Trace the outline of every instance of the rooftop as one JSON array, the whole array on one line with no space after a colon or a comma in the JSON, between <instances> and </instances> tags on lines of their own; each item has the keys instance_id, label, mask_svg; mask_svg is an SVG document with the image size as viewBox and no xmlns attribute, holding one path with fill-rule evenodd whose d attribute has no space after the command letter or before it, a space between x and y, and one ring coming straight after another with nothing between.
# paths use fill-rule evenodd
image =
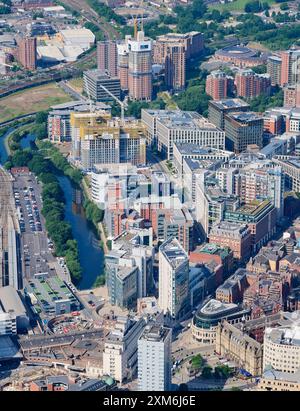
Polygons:
<instances>
[{"instance_id":1,"label":"rooftop","mask_svg":"<svg viewBox=\"0 0 300 411\"><path fill-rule=\"evenodd\" d=\"M180 244L177 239L173 238L168 240L167 240L160 246L159 250L165 257L173 268L175 269L178 267L184 262L188 261L188 255Z\"/></svg>"},{"instance_id":2,"label":"rooftop","mask_svg":"<svg viewBox=\"0 0 300 411\"><path fill-rule=\"evenodd\" d=\"M215 106L220 109L227 110L238 109L242 107L245 108L249 108L249 104L240 99L236 98L232 98L234 99L227 99L215 101L210 101L209 104L213 106Z\"/></svg>"}]
</instances>

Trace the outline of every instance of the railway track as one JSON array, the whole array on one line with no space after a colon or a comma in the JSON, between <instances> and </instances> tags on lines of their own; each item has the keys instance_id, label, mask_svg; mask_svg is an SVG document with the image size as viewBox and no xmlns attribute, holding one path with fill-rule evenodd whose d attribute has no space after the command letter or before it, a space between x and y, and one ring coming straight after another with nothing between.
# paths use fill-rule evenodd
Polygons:
<instances>
[{"instance_id":1,"label":"railway track","mask_svg":"<svg viewBox=\"0 0 300 411\"><path fill-rule=\"evenodd\" d=\"M109 23L103 18L101 18L93 8L89 6L85 0L64 0L60 2L67 4L75 10L79 12L86 20L96 25L103 32L106 39L109 40L120 37L120 33Z\"/></svg>"}]
</instances>

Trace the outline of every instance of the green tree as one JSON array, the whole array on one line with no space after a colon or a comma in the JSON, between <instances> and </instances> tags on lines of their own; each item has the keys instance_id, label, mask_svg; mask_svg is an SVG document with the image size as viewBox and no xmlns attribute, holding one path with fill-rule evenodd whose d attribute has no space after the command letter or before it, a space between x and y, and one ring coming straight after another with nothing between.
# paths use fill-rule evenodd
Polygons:
<instances>
[{"instance_id":1,"label":"green tree","mask_svg":"<svg viewBox=\"0 0 300 411\"><path fill-rule=\"evenodd\" d=\"M195 356L194 356L191 361L191 364L193 368L198 370L203 366L204 362L203 357L199 354Z\"/></svg>"}]
</instances>

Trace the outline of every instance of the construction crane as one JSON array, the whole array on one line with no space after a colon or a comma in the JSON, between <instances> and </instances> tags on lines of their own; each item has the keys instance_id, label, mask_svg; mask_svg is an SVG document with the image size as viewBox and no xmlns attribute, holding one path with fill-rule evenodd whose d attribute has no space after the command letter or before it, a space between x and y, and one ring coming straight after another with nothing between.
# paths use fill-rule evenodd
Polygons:
<instances>
[{"instance_id":1,"label":"construction crane","mask_svg":"<svg viewBox=\"0 0 300 411\"><path fill-rule=\"evenodd\" d=\"M0 62L0 66L1 65L12 68L14 66L6 63Z\"/></svg>"},{"instance_id":2,"label":"construction crane","mask_svg":"<svg viewBox=\"0 0 300 411\"><path fill-rule=\"evenodd\" d=\"M83 76L85 88L86 92L87 92L89 105L90 109L90 113L92 113L93 106L92 104L92 100L90 94L89 85L88 87L87 77L85 76Z\"/></svg>"},{"instance_id":3,"label":"construction crane","mask_svg":"<svg viewBox=\"0 0 300 411\"><path fill-rule=\"evenodd\" d=\"M120 105L121 109L121 125L124 126L125 122L125 114L124 116L125 109L129 108L127 102L123 102L120 100L104 86L102 85L99 86L108 94Z\"/></svg>"}]
</instances>

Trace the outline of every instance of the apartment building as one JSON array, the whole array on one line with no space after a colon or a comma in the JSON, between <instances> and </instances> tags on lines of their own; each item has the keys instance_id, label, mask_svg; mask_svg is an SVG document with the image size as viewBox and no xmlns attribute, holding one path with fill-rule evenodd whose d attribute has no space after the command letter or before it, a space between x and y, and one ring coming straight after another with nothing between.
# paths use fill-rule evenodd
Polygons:
<instances>
[{"instance_id":1,"label":"apartment building","mask_svg":"<svg viewBox=\"0 0 300 411\"><path fill-rule=\"evenodd\" d=\"M28 70L36 70L37 64L37 39L34 37L26 37L21 39L18 43L17 54L17 58L24 68Z\"/></svg>"},{"instance_id":2,"label":"apartment building","mask_svg":"<svg viewBox=\"0 0 300 411\"><path fill-rule=\"evenodd\" d=\"M154 392L161 391L167 391L171 390L171 368L172 364L171 355L172 329L168 328L154 324L154 325L151 324L145 328L138 341L138 391L150 391Z\"/></svg>"},{"instance_id":3,"label":"apartment building","mask_svg":"<svg viewBox=\"0 0 300 411\"><path fill-rule=\"evenodd\" d=\"M237 94L240 97L248 98L252 98L264 93L265 94L270 94L271 83L270 74L258 74L250 69L246 70L242 70L238 72L235 76L235 82Z\"/></svg>"},{"instance_id":4,"label":"apartment building","mask_svg":"<svg viewBox=\"0 0 300 411\"><path fill-rule=\"evenodd\" d=\"M118 58L117 51L117 46L116 41L97 41L97 69L103 72L107 72L109 76L114 77L118 77L118 70L117 63L118 65L117 56Z\"/></svg>"},{"instance_id":5,"label":"apartment building","mask_svg":"<svg viewBox=\"0 0 300 411\"><path fill-rule=\"evenodd\" d=\"M227 75L223 72L219 70L215 71L213 71L207 76L206 81L206 93L211 96L213 100L219 100L227 98L229 86L229 79Z\"/></svg>"},{"instance_id":6,"label":"apartment building","mask_svg":"<svg viewBox=\"0 0 300 411\"><path fill-rule=\"evenodd\" d=\"M124 317L118 317L117 322L113 330L108 335L104 346L103 357L103 374L111 376L112 378L121 383L126 379L131 379L136 372L138 364L137 361L138 340L142 333L146 325L144 319L139 319Z\"/></svg>"}]
</instances>

